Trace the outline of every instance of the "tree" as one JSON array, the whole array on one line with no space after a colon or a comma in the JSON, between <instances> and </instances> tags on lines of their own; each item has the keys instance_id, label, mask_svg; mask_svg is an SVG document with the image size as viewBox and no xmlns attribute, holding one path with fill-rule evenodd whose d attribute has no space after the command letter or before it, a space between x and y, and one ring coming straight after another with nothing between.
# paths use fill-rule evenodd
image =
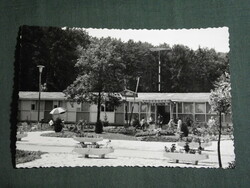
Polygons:
<instances>
[{"instance_id":1,"label":"tree","mask_svg":"<svg viewBox=\"0 0 250 188\"><path fill-rule=\"evenodd\" d=\"M97 104L97 120L95 130L96 133L102 133L103 129L103 126L100 119L101 104L106 101L110 104L116 106L120 104L121 100L120 95L116 93L123 90L123 71L125 68L124 64L121 61L119 54L115 52L116 46L114 41L110 38L103 38L99 39L93 38L90 45L87 49L78 49L81 55L76 65L79 72L77 79L64 91L67 97L68 98L75 101L79 102L85 102Z\"/></svg>"},{"instance_id":2,"label":"tree","mask_svg":"<svg viewBox=\"0 0 250 188\"><path fill-rule=\"evenodd\" d=\"M217 82L215 82L215 89L211 91L211 93L209 99L209 103L211 106L211 110L219 115L219 130L218 146L217 151L218 149L218 155L219 167L222 168L221 156L220 149L221 132L222 126L222 113L227 114L231 112L231 93L230 75L227 73L225 73L219 78Z\"/></svg>"},{"instance_id":3,"label":"tree","mask_svg":"<svg viewBox=\"0 0 250 188\"><path fill-rule=\"evenodd\" d=\"M38 70L37 65L44 65L45 67L42 76L42 80L46 83L47 87L47 91L62 91L71 83L76 79L77 73L74 67L77 61L78 56L77 51L77 47L86 48L89 43L89 36L84 30L64 28L52 27L21 26L20 43L20 80L19 87L21 91L37 91L39 87L38 84Z\"/></svg>"}]
</instances>

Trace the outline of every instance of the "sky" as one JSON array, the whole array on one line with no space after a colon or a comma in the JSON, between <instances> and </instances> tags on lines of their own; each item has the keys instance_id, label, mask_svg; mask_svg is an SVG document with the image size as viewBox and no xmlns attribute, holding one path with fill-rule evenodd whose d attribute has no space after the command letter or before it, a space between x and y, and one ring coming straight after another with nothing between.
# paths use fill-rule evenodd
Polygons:
<instances>
[{"instance_id":1,"label":"sky","mask_svg":"<svg viewBox=\"0 0 250 188\"><path fill-rule=\"evenodd\" d=\"M131 39L135 41L147 42L157 46L160 44L166 43L170 45L171 47L176 44L181 44L187 46L192 49L195 50L199 48L199 46L202 48L214 48L218 52L229 52L229 32L227 27L221 27L219 28L193 29L163 30L145 30L147 29L139 30L134 30L130 29L126 30L116 29L97 29L89 28L85 30L90 34L88 35L94 36L99 38L104 37L108 37L108 36L113 38L120 39L125 42Z\"/></svg>"}]
</instances>

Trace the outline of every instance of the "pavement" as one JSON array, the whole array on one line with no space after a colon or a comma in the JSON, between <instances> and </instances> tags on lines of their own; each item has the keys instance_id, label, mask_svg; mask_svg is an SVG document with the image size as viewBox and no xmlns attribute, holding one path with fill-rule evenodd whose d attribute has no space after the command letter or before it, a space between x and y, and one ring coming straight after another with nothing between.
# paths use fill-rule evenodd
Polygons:
<instances>
[{"instance_id":1,"label":"pavement","mask_svg":"<svg viewBox=\"0 0 250 188\"><path fill-rule=\"evenodd\" d=\"M97 167L106 166L137 166L141 167L145 166L158 167L182 167L205 168L218 168L217 142L213 141L211 146L207 147L203 153L209 155L209 159L199 161L198 165L195 165L189 162L184 162L176 163L163 155L165 153L164 148L166 146L170 148L173 143L171 142L150 142L140 141L118 140L112 140L110 144L114 149L114 152L107 155L102 159L97 156L90 156L90 158L84 158L80 155L72 151L79 143L72 138L45 137L40 135L43 133L48 133L53 131L41 131L39 132L28 132L28 136L24 138L16 143L17 149L32 151L42 151L47 153L42 155L41 158L30 162L17 165L17 168L49 167L66 167L99 166ZM235 161L234 146L232 140L223 140L221 143L221 152L223 167L226 168L229 162ZM99 144L105 144L109 140L105 139ZM181 147L177 146L177 150Z\"/></svg>"}]
</instances>

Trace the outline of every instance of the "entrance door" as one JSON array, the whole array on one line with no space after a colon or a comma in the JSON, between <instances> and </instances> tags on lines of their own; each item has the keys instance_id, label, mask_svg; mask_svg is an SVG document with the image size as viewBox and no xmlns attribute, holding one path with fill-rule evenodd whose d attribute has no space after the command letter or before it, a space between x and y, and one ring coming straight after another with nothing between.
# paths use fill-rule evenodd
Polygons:
<instances>
[{"instance_id":1,"label":"entrance door","mask_svg":"<svg viewBox=\"0 0 250 188\"><path fill-rule=\"evenodd\" d=\"M161 106L157 106L157 118L160 114L162 116L163 120L163 124L167 124L169 122L170 118L170 105L159 105Z\"/></svg>"},{"instance_id":2,"label":"entrance door","mask_svg":"<svg viewBox=\"0 0 250 188\"><path fill-rule=\"evenodd\" d=\"M48 121L52 119L52 114L51 116L50 112L53 108L53 101L45 101L45 105L44 116L44 121L48 122Z\"/></svg>"}]
</instances>

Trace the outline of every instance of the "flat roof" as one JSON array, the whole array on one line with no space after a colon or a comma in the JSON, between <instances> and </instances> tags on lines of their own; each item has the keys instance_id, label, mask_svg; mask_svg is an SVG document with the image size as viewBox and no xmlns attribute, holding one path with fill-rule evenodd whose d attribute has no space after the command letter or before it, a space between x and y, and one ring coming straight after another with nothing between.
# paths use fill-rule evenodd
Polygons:
<instances>
[{"instance_id":1,"label":"flat roof","mask_svg":"<svg viewBox=\"0 0 250 188\"><path fill-rule=\"evenodd\" d=\"M41 100L66 100L66 97L64 93L62 92L41 92ZM23 100L38 100L39 96L39 92L22 91L20 91L19 94L19 98Z\"/></svg>"},{"instance_id":2,"label":"flat roof","mask_svg":"<svg viewBox=\"0 0 250 188\"><path fill-rule=\"evenodd\" d=\"M208 102L210 93L138 93L138 97L134 98L136 102L140 101L143 102L167 102L171 101L176 102ZM62 92L41 92L41 99L44 100L66 100L66 95ZM39 92L20 91L19 94L19 98L23 100L38 100L38 96ZM133 101L134 99L133 97L127 97L127 101ZM122 98L125 99L125 97Z\"/></svg>"},{"instance_id":3,"label":"flat roof","mask_svg":"<svg viewBox=\"0 0 250 188\"><path fill-rule=\"evenodd\" d=\"M135 98L135 102L136 101L153 102L158 102L156 101L163 102L167 102L171 101L176 102L208 102L210 93L138 93L138 97ZM128 101L132 101L134 100L131 96L129 99L128 97Z\"/></svg>"}]
</instances>

